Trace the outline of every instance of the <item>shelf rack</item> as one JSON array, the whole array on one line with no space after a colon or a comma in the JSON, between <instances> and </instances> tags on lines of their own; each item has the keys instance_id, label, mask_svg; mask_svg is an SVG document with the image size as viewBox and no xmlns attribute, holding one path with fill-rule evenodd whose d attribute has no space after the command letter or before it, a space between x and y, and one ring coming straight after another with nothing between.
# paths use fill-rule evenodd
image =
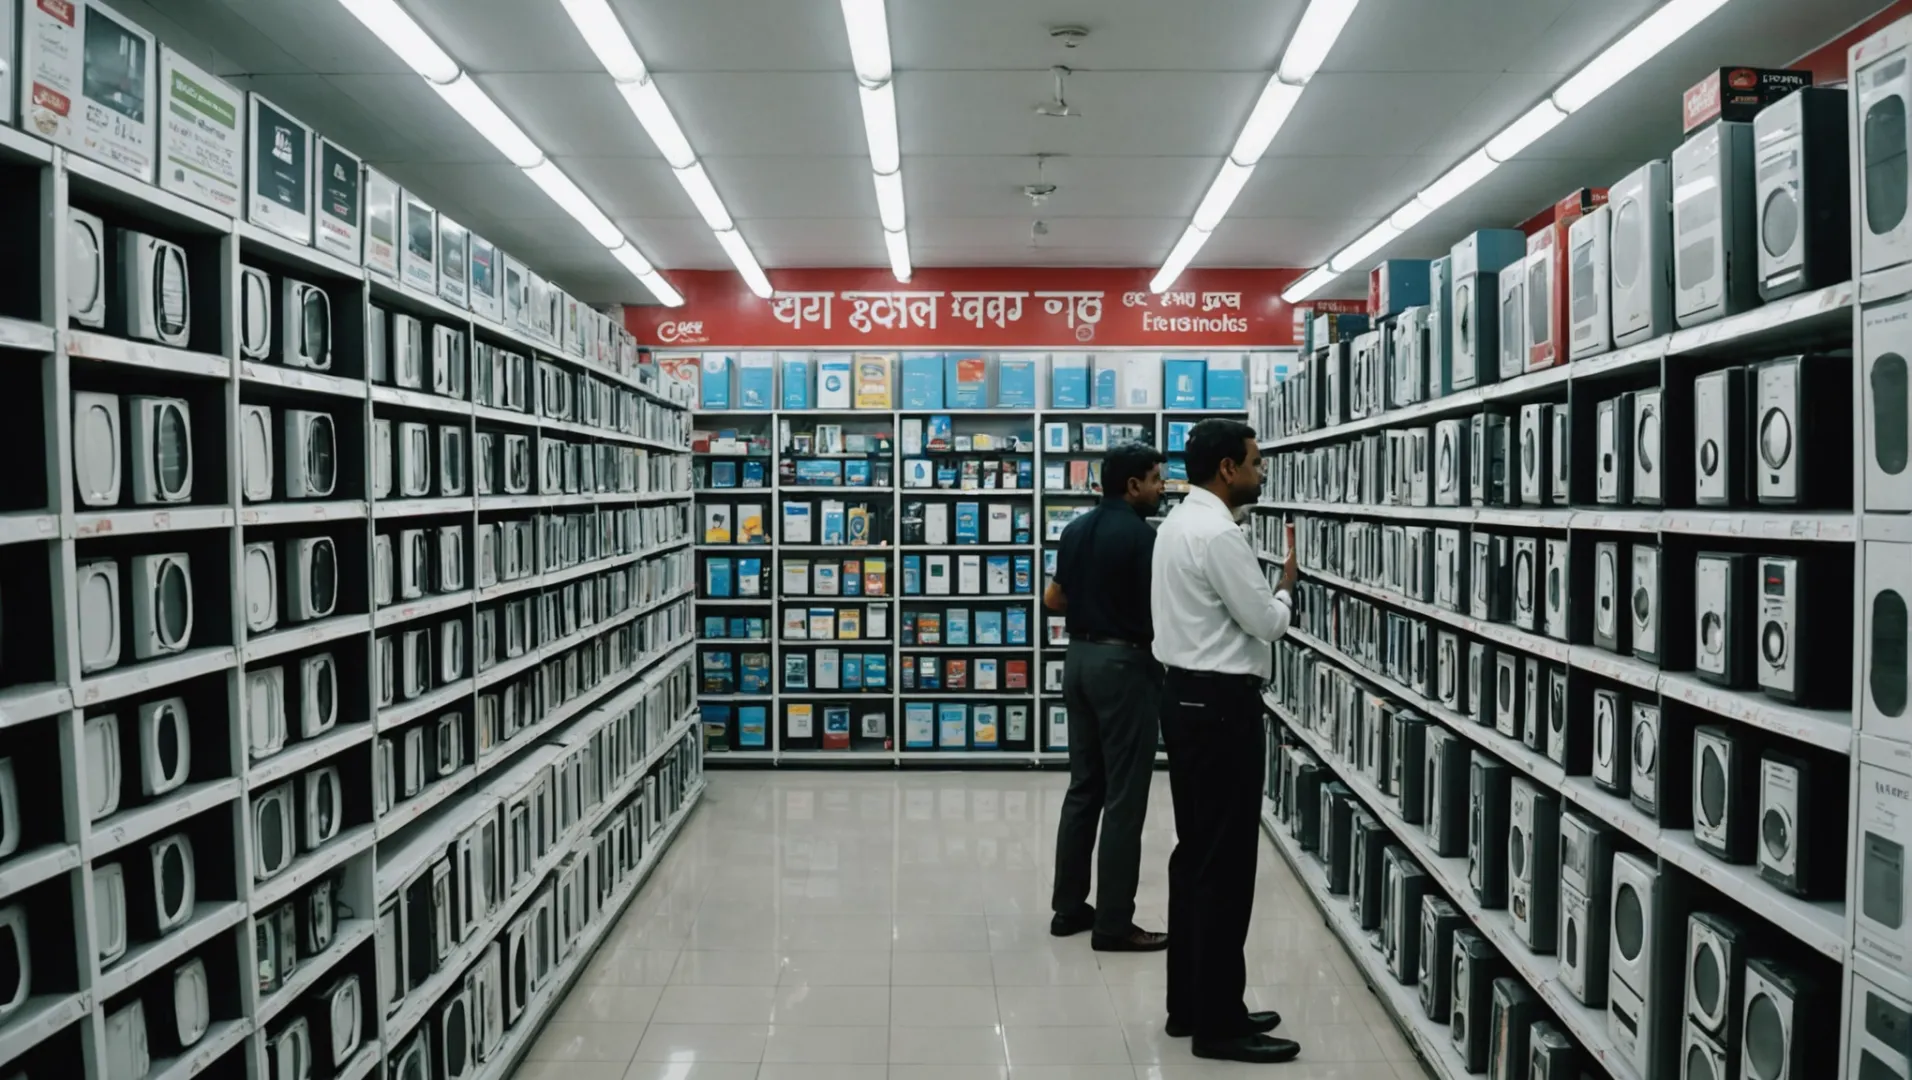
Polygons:
<instances>
[{"instance_id":1,"label":"shelf rack","mask_svg":"<svg viewBox=\"0 0 1912 1080\"><path fill-rule=\"evenodd\" d=\"M30 468L0 501L0 572L6 573L10 614L47 610L40 649L8 647L13 685L0 688L0 753L56 770L57 810L0 869L0 907L19 901L29 912L35 986L28 1002L0 1025L0 1072L106 1077L105 1015L191 956L206 961L214 1012L208 1032L180 1056L153 1062L146 1080L263 1075L267 1036L309 1007L308 993L348 971L358 975L366 1002L362 1045L335 1080L384 1076L393 1049L377 983L376 886L393 856L444 839L443 829L484 803L489 778L533 759L532 748L601 726L673 674L689 690L689 492L688 412L651 365L591 360L241 222L0 125L0 180L37 198L38 260L22 272L36 284L0 311L0 354L11 361L0 387L41 407L25 411L46 449L40 476ZM460 677L382 709L376 704L379 639L456 619L470 636L478 611L612 572L634 573L628 608L533 641L520 674L591 648L610 658L613 634L631 634L631 660L527 721L512 737L413 800L375 800L378 740L449 713L470 719L485 689L505 682L464 646ZM481 523L567 512L649 510L658 525L597 561L564 563L540 541L528 577L377 607L371 594L373 537L399 529L462 524L470 541ZM374 497L374 420L390 417L464 430L467 456L480 429L640 451L634 484L623 490L538 491L517 495L478 495L476 460L463 459L464 493L411 499ZM187 347L175 348L67 325L67 209L72 206L183 245L193 277L193 327ZM192 406L194 495L181 505L87 507L76 494L72 394L79 388L180 396ZM138 661L129 640L116 667L83 672L75 568L96 553L118 559L124 589L128 554L183 549L193 558L196 616L191 649ZM526 356L533 375L527 412L368 381L372 308L409 313L455 333L468 360L479 342ZM94 868L133 855L182 823L200 858L199 898L186 924L101 965ZM122 732L136 728L135 705L179 694L188 701L194 752L190 783L157 799L138 798L138 757L124 757L127 793L117 814L91 821L86 720L117 712ZM240 459L240 405L327 412L337 426L337 492L331 498L244 500ZM332 370L308 370L241 356L240 266L318 286L332 302ZM293 624L282 597L277 628L248 635L246 581L238 569L245 544L324 534L339 546L339 601L332 618ZM315 851L298 850L283 872L256 882L254 799L331 766L343 778L343 828ZM294 728L280 751L254 760L249 750L258 710L248 690L248 671L281 665L294 684L298 659L321 652L337 661L338 726L306 739ZM286 985L261 993L255 922L323 878L336 881L343 915L326 950L301 960ZM703 788L696 780L662 832L647 840L644 866L604 906L555 986L532 1003L481 1075L506 1076L552 1012L567 983L676 835ZM686 696L673 723L659 723L629 785L601 808L642 797L664 770L701 772L700 732ZM609 387L624 409L596 425L539 415L536 364ZM576 849L565 845L541 867L528 896ZM463 580L476 581L472 544L461 554ZM587 827L569 845L590 844Z\"/></svg>"}]
</instances>

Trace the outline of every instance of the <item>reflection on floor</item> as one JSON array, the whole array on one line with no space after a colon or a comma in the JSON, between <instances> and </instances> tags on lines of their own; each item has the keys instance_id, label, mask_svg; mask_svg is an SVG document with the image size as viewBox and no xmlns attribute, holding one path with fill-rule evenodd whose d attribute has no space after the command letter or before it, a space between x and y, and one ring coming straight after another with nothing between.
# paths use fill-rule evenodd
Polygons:
<instances>
[{"instance_id":1,"label":"reflection on floor","mask_svg":"<svg viewBox=\"0 0 1912 1080\"><path fill-rule=\"evenodd\" d=\"M1286 1019L1280 1033L1303 1042L1302 1060L1274 1067L1202 1063L1162 1030L1163 957L1093 953L1086 934L1058 941L1047 934L1055 822L1066 780L1060 773L713 772L702 804L517 1071L515 1080L1194 1080L1255 1075L1277 1080L1424 1080L1426 1075L1276 852L1263 840L1248 957L1250 1008L1277 1008ZM1166 773L1155 774L1137 921L1154 930L1166 923L1166 860L1174 838Z\"/></svg>"}]
</instances>

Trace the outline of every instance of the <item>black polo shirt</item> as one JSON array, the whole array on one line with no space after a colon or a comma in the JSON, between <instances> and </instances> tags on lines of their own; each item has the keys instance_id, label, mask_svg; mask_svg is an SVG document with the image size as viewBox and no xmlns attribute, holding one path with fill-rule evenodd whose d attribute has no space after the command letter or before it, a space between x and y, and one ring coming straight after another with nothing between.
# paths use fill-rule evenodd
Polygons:
<instances>
[{"instance_id":1,"label":"black polo shirt","mask_svg":"<svg viewBox=\"0 0 1912 1080\"><path fill-rule=\"evenodd\" d=\"M1061 535L1056 578L1067 600L1066 624L1071 638L1114 638L1142 645L1153 641L1150 601L1151 562L1156 533L1146 520L1120 496L1108 496L1094 509L1071 522Z\"/></svg>"}]
</instances>

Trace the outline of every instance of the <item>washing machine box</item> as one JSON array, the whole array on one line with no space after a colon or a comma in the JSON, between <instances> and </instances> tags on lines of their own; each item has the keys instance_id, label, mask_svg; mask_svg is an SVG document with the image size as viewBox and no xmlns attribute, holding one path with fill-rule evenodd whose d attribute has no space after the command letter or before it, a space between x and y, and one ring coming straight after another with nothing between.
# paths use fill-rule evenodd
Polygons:
<instances>
[{"instance_id":1,"label":"washing machine box","mask_svg":"<svg viewBox=\"0 0 1912 1080\"><path fill-rule=\"evenodd\" d=\"M1844 895L1846 858L1845 823L1848 803L1849 771L1845 757L1826 759L1799 757L1768 749L1760 758L1756 860L1761 877L1781 891L1807 899L1823 899Z\"/></svg>"},{"instance_id":2,"label":"washing machine box","mask_svg":"<svg viewBox=\"0 0 1912 1080\"><path fill-rule=\"evenodd\" d=\"M1493 981L1510 973L1506 961L1493 946L1474 930L1459 930L1454 936L1450 983L1450 1039L1462 1057L1469 1072L1482 1073L1487 1070L1491 1027Z\"/></svg>"},{"instance_id":3,"label":"washing machine box","mask_svg":"<svg viewBox=\"0 0 1912 1080\"><path fill-rule=\"evenodd\" d=\"M1569 265L1570 231L1572 224L1608 202L1607 188L1582 188L1557 201L1553 209L1553 220L1527 238L1526 282L1524 292L1526 337L1526 370L1532 371L1566 362L1570 355L1572 318L1572 285Z\"/></svg>"},{"instance_id":4,"label":"washing machine box","mask_svg":"<svg viewBox=\"0 0 1912 1080\"><path fill-rule=\"evenodd\" d=\"M1625 347L1672 331L1672 231L1670 170L1666 161L1654 159L1612 186L1609 205L1612 233L1609 252L1612 333L1615 347Z\"/></svg>"},{"instance_id":5,"label":"washing machine box","mask_svg":"<svg viewBox=\"0 0 1912 1080\"><path fill-rule=\"evenodd\" d=\"M1395 315L1412 306L1426 306L1430 300L1431 266L1429 259L1389 259L1371 269L1369 285L1369 312L1374 319L1382 319Z\"/></svg>"},{"instance_id":6,"label":"washing machine box","mask_svg":"<svg viewBox=\"0 0 1912 1080\"><path fill-rule=\"evenodd\" d=\"M1356 809L1350 818L1351 854L1350 905L1363 931L1374 931L1380 927L1384 893L1383 870L1385 850L1392 837L1385 826L1363 810Z\"/></svg>"},{"instance_id":7,"label":"washing machine box","mask_svg":"<svg viewBox=\"0 0 1912 1080\"><path fill-rule=\"evenodd\" d=\"M1561 641L1569 641L1569 617L1572 609L1570 567L1570 543L1566 537L1545 539L1543 562L1543 597L1544 605L1542 629L1548 637Z\"/></svg>"},{"instance_id":8,"label":"washing machine box","mask_svg":"<svg viewBox=\"0 0 1912 1080\"><path fill-rule=\"evenodd\" d=\"M1336 780L1322 785L1319 795L1320 844L1316 854L1326 867L1327 891L1332 895L1345 895L1349 889L1352 865L1352 849L1351 824L1355 803L1351 789Z\"/></svg>"},{"instance_id":9,"label":"washing machine box","mask_svg":"<svg viewBox=\"0 0 1912 1080\"><path fill-rule=\"evenodd\" d=\"M1429 397L1446 396L1454 391L1452 364L1453 330L1452 263L1450 255L1433 259L1430 265L1430 291L1427 320L1427 372Z\"/></svg>"},{"instance_id":10,"label":"washing machine box","mask_svg":"<svg viewBox=\"0 0 1912 1080\"><path fill-rule=\"evenodd\" d=\"M1683 133L1688 135L1717 120L1740 122L1752 121L1767 106L1801 88L1813 86L1812 71L1804 69L1765 69L1749 67L1729 67L1711 72L1683 94Z\"/></svg>"},{"instance_id":11,"label":"washing machine box","mask_svg":"<svg viewBox=\"0 0 1912 1080\"><path fill-rule=\"evenodd\" d=\"M1381 930L1381 946L1384 960L1397 982L1410 986L1418 977L1420 966L1421 915L1424 898L1432 891L1431 877L1415 863L1407 849L1397 844L1388 844L1385 848L1382 873L1383 888Z\"/></svg>"},{"instance_id":12,"label":"washing machine box","mask_svg":"<svg viewBox=\"0 0 1912 1080\"><path fill-rule=\"evenodd\" d=\"M1804 86L1784 96L1753 118L1757 183L1759 295L1766 301L1850 279L1851 264L1850 205L1848 146L1848 94L1845 89Z\"/></svg>"},{"instance_id":13,"label":"washing machine box","mask_svg":"<svg viewBox=\"0 0 1912 1080\"><path fill-rule=\"evenodd\" d=\"M1912 777L1862 760L1859 771L1859 787L1855 823L1859 835L1853 881L1857 901L1854 932L1856 949L1898 971L1912 970L1912 880L1912 862L1907 853L1912 847Z\"/></svg>"},{"instance_id":14,"label":"washing machine box","mask_svg":"<svg viewBox=\"0 0 1912 1080\"><path fill-rule=\"evenodd\" d=\"M1615 540L1595 542L1593 551L1592 642L1596 647L1614 652L1627 652L1632 621L1627 610L1629 598L1627 548Z\"/></svg>"},{"instance_id":15,"label":"washing machine box","mask_svg":"<svg viewBox=\"0 0 1912 1080\"><path fill-rule=\"evenodd\" d=\"M1666 417L1663 392L1656 387L1635 392L1633 400L1629 455L1632 463L1631 494L1632 502L1638 505L1660 506L1666 502L1666 467L1663 454L1666 437Z\"/></svg>"},{"instance_id":16,"label":"washing machine box","mask_svg":"<svg viewBox=\"0 0 1912 1080\"><path fill-rule=\"evenodd\" d=\"M1527 1080L1529 1037L1533 1024L1547 1013L1525 982L1515 978L1502 977L1494 980L1488 1038L1490 1042L1487 1073L1490 1080Z\"/></svg>"},{"instance_id":17,"label":"washing machine box","mask_svg":"<svg viewBox=\"0 0 1912 1080\"><path fill-rule=\"evenodd\" d=\"M1759 750L1753 731L1720 725L1701 725L1694 730L1691 788L1691 808L1694 842L1703 850L1727 862L1745 864L1754 860L1754 833L1757 822L1759 800Z\"/></svg>"},{"instance_id":18,"label":"washing machine box","mask_svg":"<svg viewBox=\"0 0 1912 1080\"><path fill-rule=\"evenodd\" d=\"M1758 363L1750 368L1752 467L1755 497L1760 504L1844 509L1851 507L1851 463L1847 455L1851 442L1851 358L1844 355L1798 355Z\"/></svg>"},{"instance_id":19,"label":"washing machine box","mask_svg":"<svg viewBox=\"0 0 1912 1080\"><path fill-rule=\"evenodd\" d=\"M1912 375L1908 371L1908 357L1912 357L1912 295L1868 306L1862 310L1858 353L1862 358L1861 410L1863 418L1865 451L1863 506L1868 511L1904 512L1912 509L1912 410Z\"/></svg>"},{"instance_id":20,"label":"washing machine box","mask_svg":"<svg viewBox=\"0 0 1912 1080\"><path fill-rule=\"evenodd\" d=\"M1452 280L1452 385L1455 390L1495 381L1499 374L1499 276L1505 267L1520 265L1525 256L1525 236L1517 229L1494 229L1475 232L1454 245L1449 255Z\"/></svg>"},{"instance_id":21,"label":"washing machine box","mask_svg":"<svg viewBox=\"0 0 1912 1080\"><path fill-rule=\"evenodd\" d=\"M1425 730L1425 761L1424 792L1427 800L1424 827L1435 853L1444 858L1461 856L1468 852L1469 769L1470 747L1459 736L1430 724Z\"/></svg>"},{"instance_id":22,"label":"washing machine box","mask_svg":"<svg viewBox=\"0 0 1912 1080\"><path fill-rule=\"evenodd\" d=\"M1393 775L1392 787L1402 819L1409 824L1421 824L1426 818L1425 777L1425 739L1430 722L1414 713L1402 711L1393 715L1394 730L1389 745Z\"/></svg>"},{"instance_id":23,"label":"washing machine box","mask_svg":"<svg viewBox=\"0 0 1912 1080\"><path fill-rule=\"evenodd\" d=\"M1890 992L1855 970L1850 982L1848 1029L1849 1076L1857 1080L1905 1080L1912 1075L1912 1001Z\"/></svg>"},{"instance_id":24,"label":"washing machine box","mask_svg":"<svg viewBox=\"0 0 1912 1080\"><path fill-rule=\"evenodd\" d=\"M1607 352L1612 346L1612 333L1610 280L1611 206L1600 206L1569 225L1568 236L1571 355L1575 359Z\"/></svg>"},{"instance_id":25,"label":"washing machine box","mask_svg":"<svg viewBox=\"0 0 1912 1080\"><path fill-rule=\"evenodd\" d=\"M1693 638L1695 647L1695 673L1703 680L1725 687L1747 686L1753 671L1753 611L1750 576L1754 568L1751 556L1743 552L1701 552L1696 556L1695 569Z\"/></svg>"},{"instance_id":26,"label":"washing machine box","mask_svg":"<svg viewBox=\"0 0 1912 1080\"><path fill-rule=\"evenodd\" d=\"M1912 130L1912 69L1908 65L1908 44L1912 44L1912 19L1900 19L1848 50L1849 85L1858 96L1855 123L1848 135L1859 140L1854 157L1860 171L1857 186L1861 201L1855 212L1859 229L1860 273L1868 275L1906 262L1912 255L1912 223L1907 214L1912 205L1912 175L1903 167Z\"/></svg>"},{"instance_id":27,"label":"washing machine box","mask_svg":"<svg viewBox=\"0 0 1912 1080\"><path fill-rule=\"evenodd\" d=\"M1671 156L1674 197L1675 274L1674 311L1676 324L1684 329L1749 309L1758 303L1758 281L1753 132L1750 124L1722 120L1693 133Z\"/></svg>"},{"instance_id":28,"label":"washing machine box","mask_svg":"<svg viewBox=\"0 0 1912 1080\"><path fill-rule=\"evenodd\" d=\"M1515 441L1518 459L1516 501L1525 506L1545 506L1553 502L1552 479L1554 464L1552 452L1553 405L1548 403L1532 403L1521 406L1518 422L1519 430Z\"/></svg>"},{"instance_id":29,"label":"washing machine box","mask_svg":"<svg viewBox=\"0 0 1912 1080\"><path fill-rule=\"evenodd\" d=\"M1507 851L1509 907L1516 933L1532 952L1544 955L1554 952L1558 917L1558 891L1561 875L1559 856L1559 798L1524 777L1515 777L1510 783L1509 840Z\"/></svg>"},{"instance_id":30,"label":"washing machine box","mask_svg":"<svg viewBox=\"0 0 1912 1080\"><path fill-rule=\"evenodd\" d=\"M1694 502L1701 506L1734 506L1747 498L1746 463L1748 457L1745 396L1745 369L1733 366L1698 376L1693 383L1693 450Z\"/></svg>"}]
</instances>

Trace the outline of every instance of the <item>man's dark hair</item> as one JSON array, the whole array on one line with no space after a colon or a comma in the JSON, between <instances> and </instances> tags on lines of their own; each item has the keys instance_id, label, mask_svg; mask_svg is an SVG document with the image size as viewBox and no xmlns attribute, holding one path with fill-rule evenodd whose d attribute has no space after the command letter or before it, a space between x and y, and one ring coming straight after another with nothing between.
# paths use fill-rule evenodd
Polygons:
<instances>
[{"instance_id":1,"label":"man's dark hair","mask_svg":"<svg viewBox=\"0 0 1912 1080\"><path fill-rule=\"evenodd\" d=\"M1121 496L1126 494L1128 481L1145 479L1154 467L1166 461L1165 455L1154 447L1138 441L1124 441L1111 448L1103 460L1102 471L1102 490L1106 495Z\"/></svg>"},{"instance_id":2,"label":"man's dark hair","mask_svg":"<svg viewBox=\"0 0 1912 1080\"><path fill-rule=\"evenodd\" d=\"M1191 429L1186 440L1185 461L1189 483L1203 486L1215 477L1223 460L1231 460L1240 465L1247 460L1247 441L1257 437L1254 429L1243 421L1225 418L1210 418L1199 422Z\"/></svg>"}]
</instances>

